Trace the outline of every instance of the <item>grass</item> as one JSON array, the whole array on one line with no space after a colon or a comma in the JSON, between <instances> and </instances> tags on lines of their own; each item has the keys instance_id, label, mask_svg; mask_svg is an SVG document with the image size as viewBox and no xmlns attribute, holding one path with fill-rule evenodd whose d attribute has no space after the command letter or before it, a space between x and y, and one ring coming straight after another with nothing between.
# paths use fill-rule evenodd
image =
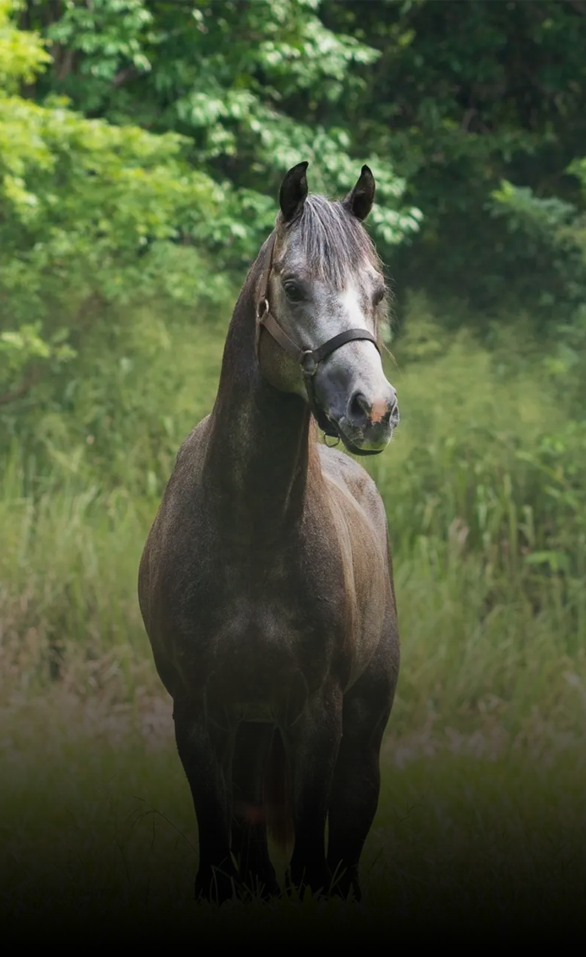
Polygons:
<instances>
[{"instance_id":1,"label":"grass","mask_svg":"<svg viewBox=\"0 0 586 957\"><path fill-rule=\"evenodd\" d=\"M38 702L13 703L1 716L9 737L0 750L2 855L0 905L3 926L55 933L83 926L89 932L156 933L221 937L229 931L244 934L364 933L385 927L412 927L417 935L424 931L508 933L546 925L571 931L580 925L586 882L586 822L583 805L586 770L583 748L558 743L537 761L519 744L504 751L479 734L476 739L447 735L434 741L407 742L390 733L383 747L383 778L379 811L363 857L364 898L361 905L316 899L278 900L268 907L257 901L224 907L196 906L190 898L197 860L197 833L188 789L173 746L171 730L164 722L157 727L121 711L118 716L66 698L61 690Z\"/></svg>"},{"instance_id":2,"label":"grass","mask_svg":"<svg viewBox=\"0 0 586 957\"><path fill-rule=\"evenodd\" d=\"M459 336L423 360L408 356L391 375L400 393L403 422L389 451L369 466L385 500L390 527L403 648L401 680L393 719L398 733L452 728L469 733L497 725L508 738L535 736L535 728L551 725L559 733L583 735L586 695L586 573L585 502L586 436L578 417L554 435L551 423L563 420L563 403L535 363L504 376L496 359L467 338ZM38 692L55 680L83 697L101 693L115 704L143 699L158 688L136 598L136 574L141 551L162 490L155 472L165 462L166 476L184 432L211 406L223 339L217 327L205 328L176 357L183 374L187 360L199 389L184 383L180 393L163 395L160 368L142 388L145 408L135 412L136 438L127 448L128 484L115 481L121 466L119 436L108 444L106 424L94 444L73 447L69 456L52 458L52 470L32 475L21 455L13 451L0 484L0 525L4 533L0 562L0 687ZM158 407L163 408L169 434L148 468L141 464ZM104 471L109 448L114 473Z\"/></svg>"},{"instance_id":3,"label":"grass","mask_svg":"<svg viewBox=\"0 0 586 957\"><path fill-rule=\"evenodd\" d=\"M178 445L213 400L224 334L219 326L199 327L191 335L144 320L135 365L104 365L103 378L78 383L73 410L41 415L35 439L5 451L0 490L0 754L2 855L0 917L19 929L92 927L92 933L126 926L133 935L167 926L180 935L286 931L288 938L385 927L386 938L403 923L414 933L430 929L467 932L475 922L487 932L547 923L570 931L578 925L584 890L584 729L586 725L586 487L586 428L534 356L513 366L462 336L448 341L429 328L399 348L399 368L388 367L401 401L402 424L390 451L369 465L386 503L395 558L395 577L402 638L402 660L398 694L383 750L383 785L379 812L364 854L365 902L361 906L311 900L195 908L190 899L197 854L195 819L170 730L170 708L155 674L135 595L138 559ZM139 357L153 370L145 376Z\"/></svg>"},{"instance_id":4,"label":"grass","mask_svg":"<svg viewBox=\"0 0 586 957\"><path fill-rule=\"evenodd\" d=\"M461 555L458 545L423 538L410 555L398 554L395 575L402 636L402 670L394 717L396 729L404 734L415 728L454 727L468 732L498 723L507 735L532 734L532 729L550 722L559 731L581 735L586 717L586 666L584 632L578 629L574 608L559 598L557 580L545 581L538 613L518 580L491 577L480 555ZM54 680L83 698L99 693L116 705L154 694L159 687L136 599L136 573L149 519L146 506L114 494L110 497L81 493L42 496L35 506L26 500L5 502L0 514L6 549L0 559L0 658L4 693L39 693Z\"/></svg>"}]
</instances>

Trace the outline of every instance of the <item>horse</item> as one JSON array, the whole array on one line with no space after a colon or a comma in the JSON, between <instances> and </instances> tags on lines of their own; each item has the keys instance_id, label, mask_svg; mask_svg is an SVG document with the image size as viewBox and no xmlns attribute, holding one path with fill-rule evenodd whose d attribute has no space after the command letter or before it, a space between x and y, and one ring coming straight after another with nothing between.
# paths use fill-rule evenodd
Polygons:
<instances>
[{"instance_id":1,"label":"horse","mask_svg":"<svg viewBox=\"0 0 586 957\"><path fill-rule=\"evenodd\" d=\"M396 392L383 372L381 329L387 296L381 263L363 223L374 203L375 180L368 166L342 201L308 193L306 161L290 169L281 183L275 226L248 273L234 309L225 344L217 394L213 408L182 444L144 549L139 570L139 604L158 674L172 699L176 746L191 792L199 832L199 864L195 879L195 899L218 902L255 892L268 899L282 893L269 852L268 836L290 853L285 888L360 899L359 860L379 802L381 740L391 712L399 670L399 641L391 555L384 505L373 480L358 461L319 438L318 427L356 456L380 454L388 445L399 418Z\"/></svg>"}]
</instances>

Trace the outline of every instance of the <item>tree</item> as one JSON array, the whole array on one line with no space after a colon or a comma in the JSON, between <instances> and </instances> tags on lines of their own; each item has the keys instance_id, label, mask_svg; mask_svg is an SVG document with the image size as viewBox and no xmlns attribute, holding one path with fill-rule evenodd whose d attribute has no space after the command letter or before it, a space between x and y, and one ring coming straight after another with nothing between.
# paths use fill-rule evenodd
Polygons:
<instances>
[{"instance_id":1,"label":"tree","mask_svg":"<svg viewBox=\"0 0 586 957\"><path fill-rule=\"evenodd\" d=\"M52 61L45 44L35 32L17 30L10 18L20 4L0 0L0 359L0 406L7 406L35 389L46 375L55 372L91 340L90 323L102 304L127 302L161 293L188 302L210 288L202 279L202 254L193 243L202 224L212 219L222 199L221 192L205 173L193 170L184 157L186 141L177 134L154 135L134 126L114 126L101 119L89 120L71 110L66 99L52 97L42 106L17 94L20 83L32 83Z\"/></svg>"},{"instance_id":2,"label":"tree","mask_svg":"<svg viewBox=\"0 0 586 957\"><path fill-rule=\"evenodd\" d=\"M557 236L551 232L552 215L578 219L584 207L584 194L573 161L585 155L586 115L583 106L586 93L586 4L583 0L497 3L484 0L372 0L343 2L326 2L321 9L324 22L331 30L347 32L381 53L371 66L364 69L356 132L358 137L390 160L408 185L407 197L424 212L424 226L411 247L398 247L392 261L399 282L424 291L445 312L453 299L465 300L467 321L482 310L489 315L529 312L538 323L571 315L586 295L586 277L567 278L581 254L575 248L564 271ZM525 220L518 204L513 217L511 191L501 190L502 181L532 192L532 216ZM543 200L542 214L536 218L537 207Z\"/></svg>"},{"instance_id":3,"label":"tree","mask_svg":"<svg viewBox=\"0 0 586 957\"><path fill-rule=\"evenodd\" d=\"M364 83L357 67L374 63L380 53L350 36L331 32L318 17L320 0L223 0L222 4L206 0L93 0L86 2L65 1L58 7L28 0L25 22L43 31L55 58L35 88L37 100L50 93L66 94L78 111L121 125L138 122L144 128L157 133L173 131L190 138L190 162L221 185L225 199L220 213L209 226L207 240L228 265L242 269L273 225L276 194L284 171L304 158L310 161L312 189L339 196L351 187L364 161L374 168L378 184L377 205L371 220L377 238L390 247L418 231L419 210L402 206L403 184L385 158L361 146L358 151L345 122ZM224 245L230 236L228 256Z\"/></svg>"},{"instance_id":4,"label":"tree","mask_svg":"<svg viewBox=\"0 0 586 957\"><path fill-rule=\"evenodd\" d=\"M171 321L194 323L216 309L232 284L231 268L241 276L274 223L279 182L285 169L303 156L312 159L312 188L344 192L354 183L362 161L369 158L376 171L382 202L375 215L375 230L391 245L418 227L418 211L401 208L402 183L377 156L353 160L347 152L351 136L341 127L316 121L316 105L303 123L283 108L297 90L338 103L355 88L346 68L377 55L351 38L335 38L318 21L313 0L271 3L147 3L140 0L97 0L59 3L0 0L0 420L4 442L11 434L44 456L49 417L61 436L58 453L84 439L84 427L93 436L115 424L121 470L130 438L124 414L125 403L152 374L153 344ZM151 417L153 448L168 428L157 409ZM137 379L131 391L124 377L131 366Z\"/></svg>"}]
</instances>

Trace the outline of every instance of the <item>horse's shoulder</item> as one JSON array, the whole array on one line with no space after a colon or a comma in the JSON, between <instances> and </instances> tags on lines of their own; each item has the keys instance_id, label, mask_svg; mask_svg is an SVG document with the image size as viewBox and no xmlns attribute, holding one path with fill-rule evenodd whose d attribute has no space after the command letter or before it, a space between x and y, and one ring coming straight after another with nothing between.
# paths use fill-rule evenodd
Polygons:
<instances>
[{"instance_id":1,"label":"horse's shoulder","mask_svg":"<svg viewBox=\"0 0 586 957\"><path fill-rule=\"evenodd\" d=\"M347 490L361 508L376 522L385 518L384 505L375 483L364 467L344 453L337 450L322 445L318 446L322 471L325 476Z\"/></svg>"},{"instance_id":2,"label":"horse's shoulder","mask_svg":"<svg viewBox=\"0 0 586 957\"><path fill-rule=\"evenodd\" d=\"M375 487L373 480L363 466L348 455L337 449L322 445L317 446L322 472L358 488L370 486Z\"/></svg>"},{"instance_id":3,"label":"horse's shoulder","mask_svg":"<svg viewBox=\"0 0 586 957\"><path fill-rule=\"evenodd\" d=\"M191 512L196 504L199 479L205 456L206 440L210 415L200 421L182 443L176 455L174 466L165 489L155 524L158 528L167 527L174 527L177 521L183 522L183 518L187 506Z\"/></svg>"}]
</instances>

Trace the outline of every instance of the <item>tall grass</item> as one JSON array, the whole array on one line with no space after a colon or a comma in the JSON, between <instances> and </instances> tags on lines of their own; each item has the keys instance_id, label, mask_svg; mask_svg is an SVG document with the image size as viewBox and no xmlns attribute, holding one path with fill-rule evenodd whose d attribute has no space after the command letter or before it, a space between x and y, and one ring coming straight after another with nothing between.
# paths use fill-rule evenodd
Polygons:
<instances>
[{"instance_id":1,"label":"tall grass","mask_svg":"<svg viewBox=\"0 0 586 957\"><path fill-rule=\"evenodd\" d=\"M446 341L433 330L422 333L414 321L412 334L398 350L398 367L389 362L389 376L398 389L403 422L390 449L369 466L385 500L393 545L403 653L399 691L391 726L396 734L445 728L472 730L497 726L508 738L532 740L538 733L581 733L586 717L586 600L583 587L586 559L586 426L579 415L569 420L563 400L545 374L539 355L512 367L463 336ZM77 383L72 408L39 416L31 441L5 450L5 468L0 484L0 664L4 689L41 689L57 681L81 695L104 694L114 702L132 702L159 689L136 601L136 575L140 553L180 441L213 402L226 327L216 325L166 330L160 319L145 320L130 366L112 361L101 377Z\"/></svg>"},{"instance_id":2,"label":"tall grass","mask_svg":"<svg viewBox=\"0 0 586 957\"><path fill-rule=\"evenodd\" d=\"M173 747L153 748L136 734L126 734L123 740L96 739L96 731L72 726L80 714L59 715L35 707L13 718L19 760L0 749L2 830L0 850L0 913L4 932L16 929L21 936L91 929L92 936L130 934L134 943L141 934L164 935L164 940L198 941L250 934L256 945L263 934L275 934L275 942L321 935L331 944L355 932L362 943L371 935L390 940L404 924L407 938L443 931L503 935L522 930L525 939L538 928L573 933L583 922L586 829L582 802L586 778L583 747L554 755L548 764L482 754L473 759L454 748L435 755L415 754L408 762L384 755L379 812L362 857L363 904L311 897L262 903L195 906L191 896L197 863L198 837L189 790ZM274 855L281 881L284 861Z\"/></svg>"}]
</instances>

